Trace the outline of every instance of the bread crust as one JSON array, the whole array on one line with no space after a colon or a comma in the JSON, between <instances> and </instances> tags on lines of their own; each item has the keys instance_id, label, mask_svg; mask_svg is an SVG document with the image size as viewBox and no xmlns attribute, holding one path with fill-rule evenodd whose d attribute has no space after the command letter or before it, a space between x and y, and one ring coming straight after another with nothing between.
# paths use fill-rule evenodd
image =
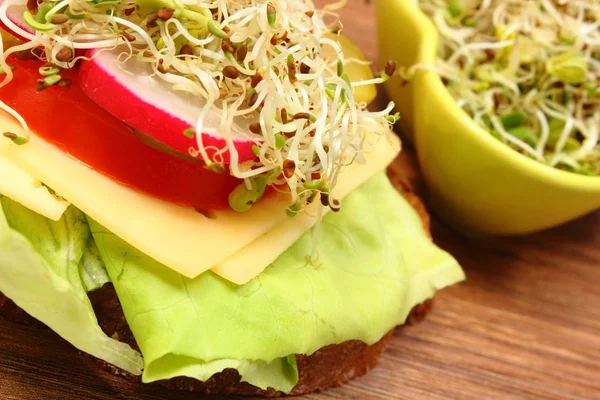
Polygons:
<instances>
[{"instance_id":1,"label":"bread crust","mask_svg":"<svg viewBox=\"0 0 600 400\"><path fill-rule=\"evenodd\" d=\"M375 366L394 334L393 329L376 343L370 346L358 340L347 341L340 344L326 346L311 355L296 355L299 377L299 381L290 394L299 395L341 385L354 378L362 375ZM205 382L183 377L157 382L168 389L191 391L209 394L277 397L285 394L272 389L264 390L241 381L238 372L233 369L227 369L215 375ZM91 294L91 298L100 324L106 334L128 344L137 349L137 345L124 316L117 297L111 285L107 285L102 289ZM431 309L433 303L431 299L412 308L405 324L413 324L421 321ZM102 367L116 374L127 376L131 379L138 379L105 362L98 361Z\"/></svg>"},{"instance_id":2,"label":"bread crust","mask_svg":"<svg viewBox=\"0 0 600 400\"><path fill-rule=\"evenodd\" d=\"M347 341L340 344L326 346L311 355L296 355L299 377L299 381L290 394L299 395L322 390L343 384L356 377L363 375L376 365L394 334L394 329L376 343L370 346L358 340ZM226 369L203 382L190 378L176 378L155 383L174 390L196 391L203 394L222 395L236 395L274 397L283 396L284 393L272 389L264 390L241 381L238 372L233 369ZM106 334L139 349L130 330L115 292L111 284L89 294L100 325ZM424 205L406 180L390 176L394 185L419 214L425 228L429 232L429 216ZM0 317L19 323L30 325L39 323L17 307L0 292ZM432 299L412 308L406 324L411 324L421 321L430 310L432 305ZM101 367L119 375L135 380L140 379L98 359Z\"/></svg>"}]
</instances>

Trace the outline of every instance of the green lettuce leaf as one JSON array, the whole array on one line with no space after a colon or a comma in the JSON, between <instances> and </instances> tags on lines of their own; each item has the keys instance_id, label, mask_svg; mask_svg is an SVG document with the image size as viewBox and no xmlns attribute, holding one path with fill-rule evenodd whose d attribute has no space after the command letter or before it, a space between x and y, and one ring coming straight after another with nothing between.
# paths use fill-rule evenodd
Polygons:
<instances>
[{"instance_id":1,"label":"green lettuce leaf","mask_svg":"<svg viewBox=\"0 0 600 400\"><path fill-rule=\"evenodd\" d=\"M0 291L31 315L44 323L80 350L95 356L134 374L141 374L143 363L141 356L127 345L106 336L99 326L80 276L79 266L83 261L88 241L91 236L85 215L75 207L69 207L59 222L52 221L3 196L0 201Z\"/></svg>"},{"instance_id":2,"label":"green lettuce leaf","mask_svg":"<svg viewBox=\"0 0 600 400\"><path fill-rule=\"evenodd\" d=\"M272 387L288 393L298 381L294 354L312 354L323 346L354 339L373 344L395 326L404 323L411 308L433 296L436 290L464 279L464 274L456 261L430 241L417 214L392 186L383 172L364 184L344 200L341 212L328 214L322 223L317 266L306 262L313 248L312 232L308 232L261 274L245 285L238 286L209 271L194 279L185 278L140 252L95 222L90 220L92 232L124 310L125 315L145 358L144 383L181 376L204 380L226 368L236 368L245 381L262 388Z\"/></svg>"}]
</instances>

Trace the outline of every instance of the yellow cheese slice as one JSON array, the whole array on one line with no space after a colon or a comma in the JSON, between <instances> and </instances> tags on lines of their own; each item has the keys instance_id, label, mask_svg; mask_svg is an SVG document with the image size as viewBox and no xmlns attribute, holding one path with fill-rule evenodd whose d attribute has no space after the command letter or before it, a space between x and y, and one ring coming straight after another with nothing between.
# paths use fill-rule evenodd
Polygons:
<instances>
[{"instance_id":1,"label":"yellow cheese slice","mask_svg":"<svg viewBox=\"0 0 600 400\"><path fill-rule=\"evenodd\" d=\"M307 215L289 220L284 211L288 204L286 196L274 197L264 200L247 212L242 214L231 211L220 211L215 213L215 218L210 219L190 208L182 207L139 193L120 185L67 156L62 152L32 134L28 144L20 146L9 143L0 144L0 153L29 174L50 187L63 197L118 236L148 255L185 276L193 278L217 265L216 272L234 282L243 282L252 278L284 251L304 232L314 224ZM368 178L386 167L400 149L390 149L389 144L381 141L376 152L369 154L365 165L354 165L350 168L370 170L359 180L349 169L345 172L336 187L338 197L342 197L349 193ZM0 126L4 130L24 135L20 126L4 114L0 114ZM17 201L23 201L23 194L14 194L10 197ZM275 243L268 238L276 234L278 239ZM379 148L384 149L385 154L380 154Z\"/></svg>"},{"instance_id":2,"label":"yellow cheese slice","mask_svg":"<svg viewBox=\"0 0 600 400\"><path fill-rule=\"evenodd\" d=\"M4 157L0 156L0 194L16 200L26 207L54 221L58 221L68 206L68 202L58 199L48 191L47 187L43 186L41 182Z\"/></svg>"},{"instance_id":3,"label":"yellow cheese slice","mask_svg":"<svg viewBox=\"0 0 600 400\"><path fill-rule=\"evenodd\" d=\"M223 262L215 266L212 270L224 278L241 285L246 283L253 278L257 276L281 254L317 223L318 207L322 208L323 216L330 210L315 202L307 212L286 220L262 236L251 243L242 250L229 257ZM375 146L374 150L366 155L366 165L354 164L347 168L341 176L335 191L335 197L343 199L364 182L386 168L394 159L400 146L399 140L393 135L391 145L385 140L380 140Z\"/></svg>"}]
</instances>

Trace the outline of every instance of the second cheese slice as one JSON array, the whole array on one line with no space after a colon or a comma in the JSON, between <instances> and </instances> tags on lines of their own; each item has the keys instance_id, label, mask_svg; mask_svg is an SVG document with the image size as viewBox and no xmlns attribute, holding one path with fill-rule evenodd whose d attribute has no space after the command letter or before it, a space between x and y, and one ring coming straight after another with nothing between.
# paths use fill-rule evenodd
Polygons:
<instances>
[{"instance_id":1,"label":"second cheese slice","mask_svg":"<svg viewBox=\"0 0 600 400\"><path fill-rule=\"evenodd\" d=\"M251 243L242 250L229 257L224 261L215 266L212 270L221 276L237 284L244 284L258 275L281 254L286 250L306 232L316 224L317 220L314 215L318 212L316 207L322 207L319 203L314 203L307 213L303 213L292 219L287 219ZM338 184L335 189L335 197L343 199L362 184L379 172L384 170L394 159L398 153L393 149L400 146L399 140L394 136L392 140L392 146L384 140L377 143L374 151L366 155L367 163L363 165L355 164L351 166L340 176ZM329 208L323 208L323 213L329 212Z\"/></svg>"}]
</instances>

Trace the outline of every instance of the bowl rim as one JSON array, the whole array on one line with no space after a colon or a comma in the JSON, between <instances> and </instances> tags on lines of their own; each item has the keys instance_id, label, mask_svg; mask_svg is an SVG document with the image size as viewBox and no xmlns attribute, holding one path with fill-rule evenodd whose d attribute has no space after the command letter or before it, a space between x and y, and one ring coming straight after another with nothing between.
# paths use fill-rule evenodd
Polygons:
<instances>
[{"instance_id":1,"label":"bowl rim","mask_svg":"<svg viewBox=\"0 0 600 400\"><path fill-rule=\"evenodd\" d=\"M562 186L574 188L588 192L600 192L600 176L589 176L561 170L530 158L522 154L499 141L477 124L458 104L444 84L441 78L437 73L427 70L417 70L414 79L421 79L423 83L423 92L432 91L443 97L441 101L448 112L453 114L466 129L461 129L461 135L471 135L475 141L487 149L496 153L507 162L526 173L548 182ZM404 8L405 17L414 19L415 33L418 40L417 63L434 63L437 56L438 31L428 17L420 10L417 4L418 0L390 0Z\"/></svg>"}]
</instances>

